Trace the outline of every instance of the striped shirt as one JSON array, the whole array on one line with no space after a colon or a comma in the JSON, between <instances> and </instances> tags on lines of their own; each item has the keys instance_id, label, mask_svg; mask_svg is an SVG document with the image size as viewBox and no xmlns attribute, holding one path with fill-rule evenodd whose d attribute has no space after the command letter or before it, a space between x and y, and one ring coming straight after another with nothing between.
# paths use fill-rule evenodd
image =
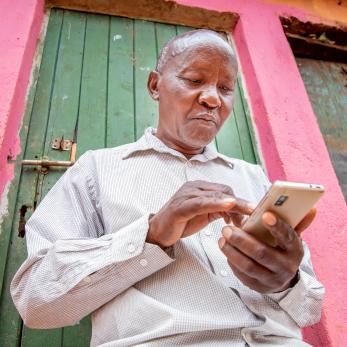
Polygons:
<instances>
[{"instance_id":1,"label":"striped shirt","mask_svg":"<svg viewBox=\"0 0 347 347\"><path fill-rule=\"evenodd\" d=\"M265 295L252 290L241 283L234 275L217 243L225 222L221 219L213 222L196 234L180 240L166 252L156 245L146 242L149 215L157 212L186 181L201 180L229 185L238 197L257 203L269 187L269 182L260 167L240 160L229 158L217 152L211 143L203 152L188 159L182 154L168 147L154 136L154 129L148 128L143 137L134 143L114 148L86 152L61 178L45 197L26 225L28 257L16 274L10 287L14 302L26 325L33 328L51 328L77 324L81 318L92 312L92 346L292 346L308 346L301 338L300 328L319 321L324 288L315 278L307 247L299 271L300 279L294 287L279 293Z\"/></svg>"}]
</instances>

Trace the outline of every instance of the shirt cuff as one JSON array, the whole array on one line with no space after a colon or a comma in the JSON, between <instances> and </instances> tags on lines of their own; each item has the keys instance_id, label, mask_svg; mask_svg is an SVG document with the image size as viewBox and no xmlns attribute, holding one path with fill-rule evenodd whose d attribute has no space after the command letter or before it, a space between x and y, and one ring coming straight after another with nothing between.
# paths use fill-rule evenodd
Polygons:
<instances>
[{"instance_id":1,"label":"shirt cuff","mask_svg":"<svg viewBox=\"0 0 347 347\"><path fill-rule=\"evenodd\" d=\"M132 223L113 234L113 244L111 248L111 253L112 263L117 263L126 261L132 258L138 257L142 255L148 254L148 252L153 252L163 260L163 264L170 259L172 261L173 254L173 250L171 246L166 250L161 249L159 246L146 242L147 235L149 227L149 218L150 214L146 214Z\"/></svg>"},{"instance_id":2,"label":"shirt cuff","mask_svg":"<svg viewBox=\"0 0 347 347\"><path fill-rule=\"evenodd\" d=\"M299 272L300 279L293 288L289 288L282 292L278 293L267 294L266 296L278 303L281 308L290 315L295 322L301 327L311 325L319 321L321 313L322 300L324 295L324 287L316 280L300 269Z\"/></svg>"},{"instance_id":3,"label":"shirt cuff","mask_svg":"<svg viewBox=\"0 0 347 347\"><path fill-rule=\"evenodd\" d=\"M300 274L300 270L298 270L298 271L294 278L295 278L295 284L286 289L282 291L268 294L265 295L267 296L273 300L277 302L278 302L283 299L286 295L298 285L302 277Z\"/></svg>"}]
</instances>

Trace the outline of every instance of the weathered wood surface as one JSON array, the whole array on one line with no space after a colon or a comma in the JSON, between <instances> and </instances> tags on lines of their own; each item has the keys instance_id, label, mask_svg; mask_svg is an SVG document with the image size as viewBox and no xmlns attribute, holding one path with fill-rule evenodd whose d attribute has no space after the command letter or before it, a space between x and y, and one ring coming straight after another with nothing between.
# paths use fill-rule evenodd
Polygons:
<instances>
[{"instance_id":1,"label":"weathered wood surface","mask_svg":"<svg viewBox=\"0 0 347 347\"><path fill-rule=\"evenodd\" d=\"M309 59L301 58L297 58L296 60L306 87L312 106L317 117L318 122L329 152L334 168L346 200L347 202L347 64Z\"/></svg>"},{"instance_id":2,"label":"weathered wood surface","mask_svg":"<svg viewBox=\"0 0 347 347\"><path fill-rule=\"evenodd\" d=\"M115 146L134 141L142 135L144 128L150 125L155 126L157 121L157 106L148 95L146 85L148 71L154 68L156 58L163 44L170 38L192 28L108 16L53 9L51 13L41 64L36 83L32 86L21 132L22 153L18 159L39 159L43 157L56 160L69 160L69 152L52 150L51 145L53 138L62 137L71 141L77 128L77 157L87 150ZM2 223L0 231L0 287L1 291L0 306L0 346L10 347L15 346L88 346L90 339L90 320L88 316L75 326L62 329L35 330L24 327L10 297L9 286L14 274L26 256L25 238L18 238L18 229L20 222L20 212L26 205L27 211L22 221L29 218L35 207L66 170L52 167L45 176L36 167L22 167L17 166L9 197L9 213ZM255 162L255 157L245 101L242 97L242 89L239 83L236 90L233 117L229 118L216 142L222 153Z\"/></svg>"},{"instance_id":3,"label":"weathered wood surface","mask_svg":"<svg viewBox=\"0 0 347 347\"><path fill-rule=\"evenodd\" d=\"M133 0L121 1L99 0L46 0L44 4L48 7L60 8L94 13L98 13L124 17L131 18L139 18L147 20L159 21L165 23L188 25L196 27L209 28L219 30L232 31L237 23L239 17L238 14L231 12L223 12L191 6L183 5L173 1L167 0Z\"/></svg>"}]
</instances>

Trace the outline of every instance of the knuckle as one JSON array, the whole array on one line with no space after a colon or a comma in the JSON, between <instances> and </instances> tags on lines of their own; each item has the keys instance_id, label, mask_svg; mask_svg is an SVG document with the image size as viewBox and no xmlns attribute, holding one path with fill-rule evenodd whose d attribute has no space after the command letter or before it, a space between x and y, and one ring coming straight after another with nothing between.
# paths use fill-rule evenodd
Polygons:
<instances>
[{"instance_id":1,"label":"knuckle","mask_svg":"<svg viewBox=\"0 0 347 347\"><path fill-rule=\"evenodd\" d=\"M258 246L254 251L254 255L257 260L266 260L267 258L267 252L266 248L262 247L263 246Z\"/></svg>"},{"instance_id":2,"label":"knuckle","mask_svg":"<svg viewBox=\"0 0 347 347\"><path fill-rule=\"evenodd\" d=\"M201 208L206 204L205 199L201 198L197 199L196 200L194 203L195 207L197 208Z\"/></svg>"},{"instance_id":3,"label":"knuckle","mask_svg":"<svg viewBox=\"0 0 347 347\"><path fill-rule=\"evenodd\" d=\"M254 264L250 261L248 261L244 263L243 268L245 273L249 275L254 275L256 274L256 270Z\"/></svg>"},{"instance_id":4,"label":"knuckle","mask_svg":"<svg viewBox=\"0 0 347 347\"><path fill-rule=\"evenodd\" d=\"M229 266L234 274L235 275L238 277L240 277L241 272L240 274L240 272L234 264L231 259L228 258L227 261Z\"/></svg>"},{"instance_id":5,"label":"knuckle","mask_svg":"<svg viewBox=\"0 0 347 347\"><path fill-rule=\"evenodd\" d=\"M225 238L229 240L230 242L231 236L229 237L225 236L226 233L230 233L226 231L228 230L232 230L230 226L229 225L225 225L227 226L222 227L222 233L224 237ZM233 235L233 232L232 233Z\"/></svg>"},{"instance_id":6,"label":"knuckle","mask_svg":"<svg viewBox=\"0 0 347 347\"><path fill-rule=\"evenodd\" d=\"M238 229L236 228L232 228L231 238L230 236L230 238L237 242L240 242L242 239Z\"/></svg>"},{"instance_id":7,"label":"knuckle","mask_svg":"<svg viewBox=\"0 0 347 347\"><path fill-rule=\"evenodd\" d=\"M184 182L183 187L191 188L194 188L199 185L200 181L189 181L185 183Z\"/></svg>"},{"instance_id":8,"label":"knuckle","mask_svg":"<svg viewBox=\"0 0 347 347\"><path fill-rule=\"evenodd\" d=\"M233 195L234 194L233 190L230 186L223 184L221 184L221 189L222 187L223 192L228 193Z\"/></svg>"},{"instance_id":9,"label":"knuckle","mask_svg":"<svg viewBox=\"0 0 347 347\"><path fill-rule=\"evenodd\" d=\"M189 182L185 182L182 187L188 188L195 187L197 186L199 181L187 181Z\"/></svg>"},{"instance_id":10,"label":"knuckle","mask_svg":"<svg viewBox=\"0 0 347 347\"><path fill-rule=\"evenodd\" d=\"M222 199L223 197L223 193L220 191L217 191L213 192L213 197L217 200Z\"/></svg>"}]
</instances>

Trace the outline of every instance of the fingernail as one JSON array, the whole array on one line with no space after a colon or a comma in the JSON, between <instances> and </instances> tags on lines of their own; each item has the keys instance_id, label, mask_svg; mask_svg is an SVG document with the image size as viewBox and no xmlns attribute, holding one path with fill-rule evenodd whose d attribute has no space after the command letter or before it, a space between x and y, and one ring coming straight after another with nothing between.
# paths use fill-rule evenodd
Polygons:
<instances>
[{"instance_id":1,"label":"fingernail","mask_svg":"<svg viewBox=\"0 0 347 347\"><path fill-rule=\"evenodd\" d=\"M266 212L263 216L265 223L271 226L274 226L277 222L277 218L271 213Z\"/></svg>"},{"instance_id":2,"label":"fingernail","mask_svg":"<svg viewBox=\"0 0 347 347\"><path fill-rule=\"evenodd\" d=\"M232 233L232 229L229 227L225 227L224 229L223 227L222 233L225 238L229 239L231 237Z\"/></svg>"},{"instance_id":3,"label":"fingernail","mask_svg":"<svg viewBox=\"0 0 347 347\"><path fill-rule=\"evenodd\" d=\"M219 239L218 243L220 248L222 249L224 246L226 242L225 238L221 237L223 238Z\"/></svg>"},{"instance_id":4,"label":"fingernail","mask_svg":"<svg viewBox=\"0 0 347 347\"><path fill-rule=\"evenodd\" d=\"M223 201L229 204L235 203L236 200L233 198L224 198Z\"/></svg>"}]
</instances>

